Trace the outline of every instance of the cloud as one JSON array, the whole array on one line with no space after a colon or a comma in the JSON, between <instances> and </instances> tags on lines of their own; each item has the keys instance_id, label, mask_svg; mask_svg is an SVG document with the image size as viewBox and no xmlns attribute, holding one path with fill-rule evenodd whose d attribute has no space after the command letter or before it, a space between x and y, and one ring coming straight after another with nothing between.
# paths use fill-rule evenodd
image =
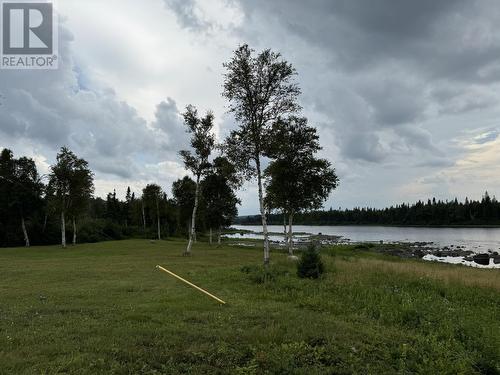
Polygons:
<instances>
[{"instance_id":1,"label":"cloud","mask_svg":"<svg viewBox=\"0 0 500 375\"><path fill-rule=\"evenodd\" d=\"M493 129L488 131L487 131L478 135L474 138L475 143L478 144L483 144L495 141L498 137L499 133L498 129Z\"/></svg>"},{"instance_id":2,"label":"cloud","mask_svg":"<svg viewBox=\"0 0 500 375\"><path fill-rule=\"evenodd\" d=\"M229 0L164 0L167 8L173 11L180 26L191 31L207 33L212 33L218 30L231 29L240 24L243 16L237 2Z\"/></svg>"},{"instance_id":3,"label":"cloud","mask_svg":"<svg viewBox=\"0 0 500 375\"><path fill-rule=\"evenodd\" d=\"M74 62L72 47L73 37L63 24L60 31L60 46L63 59L60 69L55 71L0 71L2 102L0 109L0 135L4 145L13 148L16 153L24 153L35 156L38 163L48 160L53 161L57 152L61 146L66 145L78 155L86 159L96 174L97 180L150 180L161 179L161 173L158 177L155 171L143 166L146 161L151 165L169 167L167 160L177 160L177 149L187 146L187 140L175 101L170 98L158 104L154 122L150 124L131 106L127 102L120 100L114 90L100 85L93 85L92 80L88 80L82 85L82 69ZM166 173L165 177L171 183L173 176L180 176L176 166L174 175ZM41 169L47 169L45 165L41 165Z\"/></svg>"},{"instance_id":4,"label":"cloud","mask_svg":"<svg viewBox=\"0 0 500 375\"><path fill-rule=\"evenodd\" d=\"M210 27L210 24L202 19L202 15L199 9L197 9L195 0L166 0L166 5L176 14L178 22L180 23L182 27L198 31L205 30Z\"/></svg>"},{"instance_id":5,"label":"cloud","mask_svg":"<svg viewBox=\"0 0 500 375\"><path fill-rule=\"evenodd\" d=\"M183 148L187 147L189 143L189 136L187 132L176 103L172 98L167 98L167 100L162 102L157 105L155 113L155 119L152 124L152 127L162 133L165 139L165 143L162 150L170 152L175 154Z\"/></svg>"}]
</instances>

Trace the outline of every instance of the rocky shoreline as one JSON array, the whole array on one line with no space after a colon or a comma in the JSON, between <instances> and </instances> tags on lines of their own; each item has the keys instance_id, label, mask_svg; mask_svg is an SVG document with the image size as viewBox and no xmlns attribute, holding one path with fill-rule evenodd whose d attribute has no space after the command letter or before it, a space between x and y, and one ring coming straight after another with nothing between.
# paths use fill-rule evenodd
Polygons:
<instances>
[{"instance_id":1,"label":"rocky shoreline","mask_svg":"<svg viewBox=\"0 0 500 375\"><path fill-rule=\"evenodd\" d=\"M456 245L444 246L442 247L432 242L385 242L381 241L375 242L353 242L349 239L341 236L319 234L315 235L304 233L300 233L298 237L294 238L294 249L299 250L303 249L313 242L323 245L336 245L345 244L352 245L355 250L364 251L368 251L395 256L408 259L418 259L433 260L445 262L449 259L454 259L453 263L462 264L486 266L492 266L500 268L500 255L498 251L489 250L478 253L468 249L464 246ZM282 249L286 246L284 241L270 240L271 248ZM279 235L283 236L283 233L271 233L274 235ZM254 232L249 231L254 234L263 234Z\"/></svg>"}]
</instances>

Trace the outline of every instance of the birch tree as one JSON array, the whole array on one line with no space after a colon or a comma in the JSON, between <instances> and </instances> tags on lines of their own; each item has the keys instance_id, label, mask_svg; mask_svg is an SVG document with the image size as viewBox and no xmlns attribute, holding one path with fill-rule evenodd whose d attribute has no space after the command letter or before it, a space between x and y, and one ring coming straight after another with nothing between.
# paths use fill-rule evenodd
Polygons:
<instances>
[{"instance_id":1,"label":"birch tree","mask_svg":"<svg viewBox=\"0 0 500 375\"><path fill-rule=\"evenodd\" d=\"M76 216L81 213L85 202L91 197L94 188L93 183L93 174L89 168L86 160L78 158L72 151L65 147L62 147L56 158L56 164L51 166L51 172L49 176L49 186L48 191L53 192L54 196L54 200L60 213L61 227L61 244L64 249L66 246L66 216L68 212L71 213L73 221L73 238L76 243Z\"/></svg>"},{"instance_id":2,"label":"birch tree","mask_svg":"<svg viewBox=\"0 0 500 375\"><path fill-rule=\"evenodd\" d=\"M321 149L318 136L315 128L308 126L306 118L292 116L284 120L280 119L273 124L271 135L272 142L269 147L269 155L275 158L266 169L264 174L266 178L266 206L270 209L275 209L285 212L288 217L288 233L284 236L287 244L289 255L293 255L293 219L295 214L305 210L319 209L332 191L338 184L338 179L329 161L314 156Z\"/></svg>"},{"instance_id":3,"label":"birch tree","mask_svg":"<svg viewBox=\"0 0 500 375\"><path fill-rule=\"evenodd\" d=\"M236 197L235 190L241 186L241 181L238 177L234 166L224 157L218 157L213 161L213 165L209 172L202 182L202 190L205 206L205 216L209 231L209 242L212 246L213 230L217 230L218 243L220 246L222 228L231 224L233 219L237 216L237 205L241 204L240 200Z\"/></svg>"},{"instance_id":4,"label":"birch tree","mask_svg":"<svg viewBox=\"0 0 500 375\"><path fill-rule=\"evenodd\" d=\"M184 255L191 255L192 245L196 235L196 216L198 208L200 191L200 180L210 168L209 158L215 146L215 138L213 133L214 119L213 113L209 111L203 118L199 118L196 107L189 105L183 115L187 130L191 135L190 144L193 150L183 150L179 152L184 162L185 168L193 174L195 178L195 189L194 204L191 219L191 224L189 234L189 240Z\"/></svg>"},{"instance_id":5,"label":"birch tree","mask_svg":"<svg viewBox=\"0 0 500 375\"><path fill-rule=\"evenodd\" d=\"M240 127L231 132L225 144L225 150L228 156L245 175L247 179L257 178L259 205L264 237L264 264L268 265L270 256L268 231L262 180L262 159L267 153L268 134L271 124L280 117L298 112L300 107L297 101L300 90L294 79L296 72L292 65L283 59L281 55L268 49L256 55L254 50L245 44L238 48L229 62L224 64L226 71L224 78L223 95L229 102L229 112L233 114Z\"/></svg>"},{"instance_id":6,"label":"birch tree","mask_svg":"<svg viewBox=\"0 0 500 375\"><path fill-rule=\"evenodd\" d=\"M196 184L190 177L186 176L184 178L176 181L172 184L172 192L177 214L177 222L178 234L187 234L189 239L191 224L191 217L194 205L196 186Z\"/></svg>"},{"instance_id":7,"label":"birch tree","mask_svg":"<svg viewBox=\"0 0 500 375\"><path fill-rule=\"evenodd\" d=\"M72 224L72 230L73 234L72 239L72 244L76 246L77 240L77 226L76 222L79 216L80 216L87 210L89 201L94 191L93 174L88 167L88 164L85 160L76 158L74 161L70 184L70 193L69 212L71 216Z\"/></svg>"}]
</instances>

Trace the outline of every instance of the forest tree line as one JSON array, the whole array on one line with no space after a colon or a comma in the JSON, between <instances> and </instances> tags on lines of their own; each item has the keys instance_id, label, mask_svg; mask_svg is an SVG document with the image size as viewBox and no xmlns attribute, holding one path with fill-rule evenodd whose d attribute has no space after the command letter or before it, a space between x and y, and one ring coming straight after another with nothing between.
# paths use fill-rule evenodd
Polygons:
<instances>
[{"instance_id":1,"label":"forest tree line","mask_svg":"<svg viewBox=\"0 0 500 375\"><path fill-rule=\"evenodd\" d=\"M299 213L294 220L296 224L307 225L410 225L421 226L486 225L500 225L500 202L486 192L480 200L472 200L467 198L462 202L456 198L450 201L435 200L435 198L410 204L406 203L381 209L371 208L337 209L321 210ZM240 224L255 225L259 224L260 216L240 216L234 222ZM283 216L280 212L269 216L269 223L275 225L283 225Z\"/></svg>"},{"instance_id":2,"label":"forest tree line","mask_svg":"<svg viewBox=\"0 0 500 375\"><path fill-rule=\"evenodd\" d=\"M136 194L128 186L124 199L120 199L115 191L109 192L105 198L93 196L93 174L85 160L78 157L71 151L63 146L49 175L44 177L39 174L35 163L32 159L25 157L16 158L11 150L5 149L0 153L0 246L43 245L62 243L79 243L132 238L159 239L174 236L187 236L190 227L196 187L194 180L187 176L174 182L171 188L171 197L157 184L149 184ZM202 193L196 218L198 227L202 231L220 233L221 228L229 225L237 214L238 199L225 182L228 178L220 175L220 168L228 168L224 158L216 158L200 187Z\"/></svg>"}]
</instances>

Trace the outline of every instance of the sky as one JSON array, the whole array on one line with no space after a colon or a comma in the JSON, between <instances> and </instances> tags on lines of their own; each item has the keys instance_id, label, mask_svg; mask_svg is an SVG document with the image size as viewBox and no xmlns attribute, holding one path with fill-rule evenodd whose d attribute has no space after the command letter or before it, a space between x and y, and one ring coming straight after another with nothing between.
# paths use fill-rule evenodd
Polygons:
<instances>
[{"instance_id":1,"label":"sky","mask_svg":"<svg viewBox=\"0 0 500 375\"><path fill-rule=\"evenodd\" d=\"M0 70L0 146L12 149L16 156L26 155L34 158L41 174L46 174L63 144L88 161L95 174L96 195L103 197L114 188L122 198L128 185L138 194L147 183L159 183L168 194L173 181L186 175L177 151L188 147L188 139L180 115L188 104L196 106L201 113L211 109L216 115L216 134L220 142L237 125L227 112L227 104L221 96L224 70L223 65L239 45L247 43L257 51L269 48L281 53L297 70L297 82L302 88L300 102L310 124L317 127L323 149L320 155L333 163L341 182L325 204L325 208L380 207L432 197L444 199L480 198L486 189L491 195L500 194L500 3L494 0L335 0L85 0L59 0L59 70ZM255 183L250 182L238 193L242 201L239 214L257 214L258 206Z\"/></svg>"}]
</instances>

